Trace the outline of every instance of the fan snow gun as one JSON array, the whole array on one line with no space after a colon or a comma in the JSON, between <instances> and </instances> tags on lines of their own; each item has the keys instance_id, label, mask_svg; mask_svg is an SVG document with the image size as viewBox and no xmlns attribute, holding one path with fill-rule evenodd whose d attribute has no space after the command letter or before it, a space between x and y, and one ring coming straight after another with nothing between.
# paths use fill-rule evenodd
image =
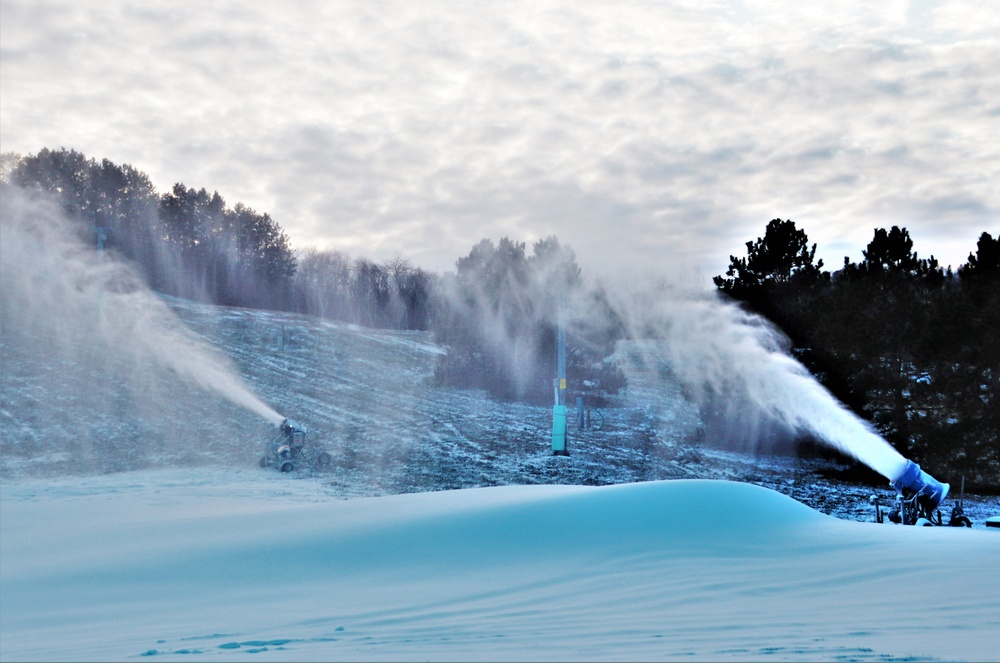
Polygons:
<instances>
[{"instance_id":1,"label":"fan snow gun","mask_svg":"<svg viewBox=\"0 0 1000 663\"><path fill-rule=\"evenodd\" d=\"M916 463L908 460L902 471L896 479L890 482L890 486L896 491L896 497L888 511L883 514L877 497L873 495L870 499L876 509L876 522L881 523L886 519L897 524L923 526L943 525L940 506L949 493L950 484L939 482L921 469ZM948 525L971 527L971 523L963 512L964 490L964 478L963 476L962 494L957 505L953 509Z\"/></svg>"},{"instance_id":2,"label":"fan snow gun","mask_svg":"<svg viewBox=\"0 0 1000 663\"><path fill-rule=\"evenodd\" d=\"M283 472L289 472L302 464L325 465L331 462L330 454L323 450L307 444L307 433L304 427L288 419L284 419L278 427L279 435L268 443L259 462L261 468L274 467Z\"/></svg>"}]
</instances>

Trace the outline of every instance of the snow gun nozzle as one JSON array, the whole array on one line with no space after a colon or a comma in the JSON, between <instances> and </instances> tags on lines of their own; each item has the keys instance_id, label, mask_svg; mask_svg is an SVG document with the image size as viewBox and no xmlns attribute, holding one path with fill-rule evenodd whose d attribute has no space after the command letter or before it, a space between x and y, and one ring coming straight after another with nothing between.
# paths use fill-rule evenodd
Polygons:
<instances>
[{"instance_id":1,"label":"snow gun nozzle","mask_svg":"<svg viewBox=\"0 0 1000 663\"><path fill-rule=\"evenodd\" d=\"M919 503L929 512L938 508L948 494L951 486L947 483L941 483L920 469L919 465L908 460L906 465L898 478L890 483L891 487L906 498L916 497Z\"/></svg>"},{"instance_id":2,"label":"snow gun nozzle","mask_svg":"<svg viewBox=\"0 0 1000 663\"><path fill-rule=\"evenodd\" d=\"M293 433L300 433L304 434L306 432L303 426L289 419L285 418L278 426L280 432L289 436Z\"/></svg>"}]
</instances>

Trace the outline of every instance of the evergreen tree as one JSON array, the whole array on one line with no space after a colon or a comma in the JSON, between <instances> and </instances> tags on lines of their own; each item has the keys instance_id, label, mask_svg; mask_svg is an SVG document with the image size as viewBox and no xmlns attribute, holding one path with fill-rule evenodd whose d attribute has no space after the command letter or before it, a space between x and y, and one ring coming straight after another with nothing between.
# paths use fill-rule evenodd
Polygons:
<instances>
[{"instance_id":1,"label":"evergreen tree","mask_svg":"<svg viewBox=\"0 0 1000 663\"><path fill-rule=\"evenodd\" d=\"M721 291L737 299L748 301L755 301L766 296L764 291L768 285L789 283L792 279L812 280L820 278L823 261L815 262L816 243L809 247L806 232L796 228L794 221L777 218L768 223L764 237L746 243L748 257L740 258L730 255L730 265L726 273L727 278L717 276L712 280Z\"/></svg>"},{"instance_id":2,"label":"evergreen tree","mask_svg":"<svg viewBox=\"0 0 1000 663\"><path fill-rule=\"evenodd\" d=\"M837 374L829 363L829 358L812 341L816 308L822 306L830 280L829 273L822 271L823 260L815 261L817 246L814 242L810 247L806 231L797 228L793 221L776 218L768 223L763 237L746 242L747 258L730 257L730 265L726 273L727 278L716 276L713 280L720 293L741 302L755 312L771 320L788 335L797 358L814 372L823 373L836 382ZM837 384L843 393L843 385Z\"/></svg>"},{"instance_id":3,"label":"evergreen tree","mask_svg":"<svg viewBox=\"0 0 1000 663\"><path fill-rule=\"evenodd\" d=\"M983 232L978 240L976 253L969 253L967 264L959 268L958 273L963 282L974 288L981 286L991 287L1000 282L1000 235L995 239L987 232Z\"/></svg>"},{"instance_id":4,"label":"evergreen tree","mask_svg":"<svg viewBox=\"0 0 1000 663\"><path fill-rule=\"evenodd\" d=\"M38 154L4 160L9 185L41 191L56 197L69 218L76 220L82 234L99 227L106 230L106 250L116 251L143 270L151 287L170 294L219 303L282 308L290 294L289 282L295 269L295 260L286 234L275 221L240 204L229 210L221 195L176 184L167 194L158 195L148 177L133 167L104 160L99 163L78 152L64 148L59 150L42 149Z\"/></svg>"}]
</instances>

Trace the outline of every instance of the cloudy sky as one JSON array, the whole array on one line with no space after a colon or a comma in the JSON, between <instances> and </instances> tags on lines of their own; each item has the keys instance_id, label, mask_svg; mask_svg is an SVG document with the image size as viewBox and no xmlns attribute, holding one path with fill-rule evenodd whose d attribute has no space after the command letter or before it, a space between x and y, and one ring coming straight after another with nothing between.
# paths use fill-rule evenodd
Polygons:
<instances>
[{"instance_id":1,"label":"cloudy sky","mask_svg":"<svg viewBox=\"0 0 1000 663\"><path fill-rule=\"evenodd\" d=\"M0 0L0 150L25 154L59 146L140 168L162 192L179 181L269 213L287 230L296 248L332 248L379 260L398 254L431 271L446 271L481 238L531 241L554 234L573 247L587 273L661 274L706 284L775 217L792 219L806 231L829 268L860 257L876 227L906 226L922 258L934 253L943 264L962 265L982 232L1000 233L1000 7L992 0L744 0L420 0L202 1Z\"/></svg>"}]
</instances>

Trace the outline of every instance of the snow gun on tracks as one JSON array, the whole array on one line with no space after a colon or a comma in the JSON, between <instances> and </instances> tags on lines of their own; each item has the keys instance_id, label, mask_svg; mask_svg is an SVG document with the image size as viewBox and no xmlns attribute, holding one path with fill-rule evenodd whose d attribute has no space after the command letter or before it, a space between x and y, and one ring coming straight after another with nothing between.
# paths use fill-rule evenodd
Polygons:
<instances>
[{"instance_id":1,"label":"snow gun on tracks","mask_svg":"<svg viewBox=\"0 0 1000 663\"><path fill-rule=\"evenodd\" d=\"M877 496L872 495L870 499L876 510L876 522L883 523L886 519L895 524L922 526L937 526L945 524L942 519L940 506L949 493L950 484L939 482L921 469L916 463L908 460L902 471L896 479L890 482L890 486L896 491L896 497L887 511L883 512ZM971 522L963 513L964 489L964 476L963 478L962 493L957 504L953 508L947 526L971 527Z\"/></svg>"},{"instance_id":2,"label":"snow gun on tracks","mask_svg":"<svg viewBox=\"0 0 1000 663\"><path fill-rule=\"evenodd\" d=\"M267 444L264 453L260 459L259 464L262 468L273 467L284 473L305 466L317 467L327 465L332 461L329 453L307 440L307 432L304 427L285 418L278 427L279 432L278 436Z\"/></svg>"}]
</instances>

